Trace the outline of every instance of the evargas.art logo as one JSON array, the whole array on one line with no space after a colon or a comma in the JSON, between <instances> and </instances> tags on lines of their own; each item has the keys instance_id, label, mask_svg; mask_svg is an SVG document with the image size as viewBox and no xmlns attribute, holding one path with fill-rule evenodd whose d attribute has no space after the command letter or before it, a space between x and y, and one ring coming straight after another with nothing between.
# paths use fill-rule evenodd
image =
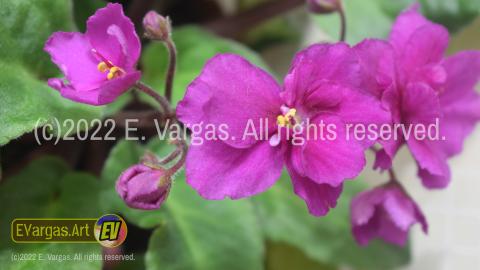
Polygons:
<instances>
[{"instance_id":1,"label":"evargas.art logo","mask_svg":"<svg viewBox=\"0 0 480 270\"><path fill-rule=\"evenodd\" d=\"M102 246L111 248L116 247L120 245L125 241L127 234L127 227L126 223L120 216L113 214L109 214L101 217L96 221L94 232L95 238Z\"/></svg>"}]
</instances>

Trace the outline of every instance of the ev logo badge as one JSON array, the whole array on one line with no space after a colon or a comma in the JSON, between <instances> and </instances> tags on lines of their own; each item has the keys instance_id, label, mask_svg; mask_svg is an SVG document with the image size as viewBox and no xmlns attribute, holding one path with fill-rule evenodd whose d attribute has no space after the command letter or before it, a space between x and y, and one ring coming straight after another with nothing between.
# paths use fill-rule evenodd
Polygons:
<instances>
[{"instance_id":1,"label":"ev logo badge","mask_svg":"<svg viewBox=\"0 0 480 270\"><path fill-rule=\"evenodd\" d=\"M127 234L127 227L126 223L120 216L113 214L105 215L98 219L95 225L95 238L102 246L111 248L116 247L120 245L125 241Z\"/></svg>"},{"instance_id":2,"label":"ev logo badge","mask_svg":"<svg viewBox=\"0 0 480 270\"><path fill-rule=\"evenodd\" d=\"M100 231L100 235L99 240L102 241L107 240L114 241L118 239L119 234L119 230L122 223L122 221L106 221L102 223Z\"/></svg>"}]
</instances>

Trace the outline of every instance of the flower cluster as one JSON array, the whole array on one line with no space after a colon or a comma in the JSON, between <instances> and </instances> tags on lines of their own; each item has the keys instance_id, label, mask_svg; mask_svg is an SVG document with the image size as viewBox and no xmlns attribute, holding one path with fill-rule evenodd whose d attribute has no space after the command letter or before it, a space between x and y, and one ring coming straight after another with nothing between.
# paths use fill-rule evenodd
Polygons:
<instances>
[{"instance_id":1,"label":"flower cluster","mask_svg":"<svg viewBox=\"0 0 480 270\"><path fill-rule=\"evenodd\" d=\"M366 165L365 151L372 148L376 153L374 168L391 171L393 159L401 146L407 146L418 165L418 174L426 188L442 188L448 186L450 175L447 159L461 152L463 142L480 118L480 96L473 90L480 77L480 51L463 52L444 58L449 36L446 29L425 19L414 5L399 16L388 40L368 39L353 47L342 42L334 44L315 44L297 53L282 84L265 71L235 54L219 54L208 61L199 76L189 85L185 95L176 108L176 116L186 127L205 123L214 127L228 126L230 136L223 140L210 140L205 133L195 134L206 139L200 144L191 144L185 161L184 155L170 170L163 167L186 151L179 148L161 162L151 154L140 163L129 168L119 177L116 190L129 207L151 210L159 208L166 199L172 184L171 176L186 162L186 182L208 200L240 199L264 192L279 179L285 166L290 176L294 191L306 204L310 213L316 216L326 215L336 204L345 182L358 176ZM45 49L64 74L65 79L53 78L47 83L68 99L94 105L108 104L133 86L155 97L168 110L168 105L150 89L139 83L141 75L135 66L140 54L140 42L132 23L123 13L121 4L108 4L88 20L86 34L55 32L46 43ZM409 228L418 222L427 233L427 222L419 207L395 178L386 184L360 194L351 202L351 218L353 234L360 244L367 244L372 237L379 237L399 245L406 243ZM392 139L349 139L348 125L429 125L441 120L440 140L423 140L400 133ZM143 20L147 38L172 44L170 20L150 11ZM337 137L333 140L319 139L306 128L307 123L326 123L335 125ZM341 9L341 1L308 1L310 9L318 13L328 13ZM262 131L267 126L266 139L244 138L244 132L249 128ZM294 144L288 135L293 129L304 139L302 145ZM169 76L173 79L174 62ZM373 148L377 142L382 149Z\"/></svg>"}]
</instances>

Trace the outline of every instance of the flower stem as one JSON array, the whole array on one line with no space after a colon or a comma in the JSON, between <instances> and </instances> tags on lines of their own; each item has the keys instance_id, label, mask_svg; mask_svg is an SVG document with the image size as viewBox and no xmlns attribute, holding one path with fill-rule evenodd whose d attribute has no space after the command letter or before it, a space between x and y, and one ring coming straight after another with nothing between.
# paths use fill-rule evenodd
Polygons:
<instances>
[{"instance_id":1,"label":"flower stem","mask_svg":"<svg viewBox=\"0 0 480 270\"><path fill-rule=\"evenodd\" d=\"M176 149L167 156L158 162L162 165L165 165L177 158L181 153L182 150L181 149L177 147L177 149Z\"/></svg>"},{"instance_id":2,"label":"flower stem","mask_svg":"<svg viewBox=\"0 0 480 270\"><path fill-rule=\"evenodd\" d=\"M162 111L166 114L166 118L172 119L174 123L179 123L175 116L175 113L170 104L168 100L164 97L160 95L150 87L143 83L139 81L135 85L137 89L153 98L160 104ZM166 171L168 175L172 175L176 173L184 164L186 159L186 155L188 147L187 143L183 138L174 142L177 146L177 149L173 152L169 154L166 158L161 161L164 165L165 164L172 161L180 155L180 159L170 168ZM173 79L173 74L171 78Z\"/></svg>"},{"instance_id":3,"label":"flower stem","mask_svg":"<svg viewBox=\"0 0 480 270\"><path fill-rule=\"evenodd\" d=\"M159 104L162 110L166 117L167 118L171 118L174 114L173 110L170 105L169 101L164 97L159 94L154 90L150 87L142 82L138 81L135 85L136 89L150 96L156 100Z\"/></svg>"},{"instance_id":4,"label":"flower stem","mask_svg":"<svg viewBox=\"0 0 480 270\"><path fill-rule=\"evenodd\" d=\"M173 83L176 69L177 53L175 45L172 39L168 38L165 42L169 55L169 64L167 74L166 76L165 93L166 98L170 103L172 99Z\"/></svg>"},{"instance_id":5,"label":"flower stem","mask_svg":"<svg viewBox=\"0 0 480 270\"><path fill-rule=\"evenodd\" d=\"M171 167L167 170L167 175L171 175L170 176L174 175L177 171L181 169L185 163L186 159L186 156L188 147L185 141L186 140L180 140L175 143L180 151L181 155L180 159Z\"/></svg>"},{"instance_id":6,"label":"flower stem","mask_svg":"<svg viewBox=\"0 0 480 270\"><path fill-rule=\"evenodd\" d=\"M344 42L346 38L346 27L347 29L346 20L346 16L343 4L340 4L338 10L338 15L339 13L341 27L340 34L340 39L338 39L342 42Z\"/></svg>"}]
</instances>

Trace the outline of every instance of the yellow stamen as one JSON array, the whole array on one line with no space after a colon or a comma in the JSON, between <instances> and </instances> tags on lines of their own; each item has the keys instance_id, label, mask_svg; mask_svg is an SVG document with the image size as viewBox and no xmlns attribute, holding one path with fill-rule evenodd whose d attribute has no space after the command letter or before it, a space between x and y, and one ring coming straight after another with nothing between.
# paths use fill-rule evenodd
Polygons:
<instances>
[{"instance_id":1,"label":"yellow stamen","mask_svg":"<svg viewBox=\"0 0 480 270\"><path fill-rule=\"evenodd\" d=\"M287 113L284 115L278 115L277 118L277 124L281 127L292 126L291 119L296 117L296 109L292 108L293 109L289 109Z\"/></svg>"},{"instance_id":2,"label":"yellow stamen","mask_svg":"<svg viewBox=\"0 0 480 270\"><path fill-rule=\"evenodd\" d=\"M123 73L124 73L123 69L120 68L116 66L115 66L111 68L110 69L110 70L107 76L108 79L110 80L118 77Z\"/></svg>"},{"instance_id":3,"label":"yellow stamen","mask_svg":"<svg viewBox=\"0 0 480 270\"><path fill-rule=\"evenodd\" d=\"M277 124L282 127L285 127L287 122L286 116L285 118L283 115L279 115L278 117L277 115Z\"/></svg>"},{"instance_id":4,"label":"yellow stamen","mask_svg":"<svg viewBox=\"0 0 480 270\"><path fill-rule=\"evenodd\" d=\"M103 73L104 72L108 70L109 69L108 65L104 62L103 61L99 63L97 67L98 70Z\"/></svg>"},{"instance_id":5,"label":"yellow stamen","mask_svg":"<svg viewBox=\"0 0 480 270\"><path fill-rule=\"evenodd\" d=\"M296 109L293 108L289 110L285 116L288 120L289 119L295 117L296 113Z\"/></svg>"}]
</instances>

